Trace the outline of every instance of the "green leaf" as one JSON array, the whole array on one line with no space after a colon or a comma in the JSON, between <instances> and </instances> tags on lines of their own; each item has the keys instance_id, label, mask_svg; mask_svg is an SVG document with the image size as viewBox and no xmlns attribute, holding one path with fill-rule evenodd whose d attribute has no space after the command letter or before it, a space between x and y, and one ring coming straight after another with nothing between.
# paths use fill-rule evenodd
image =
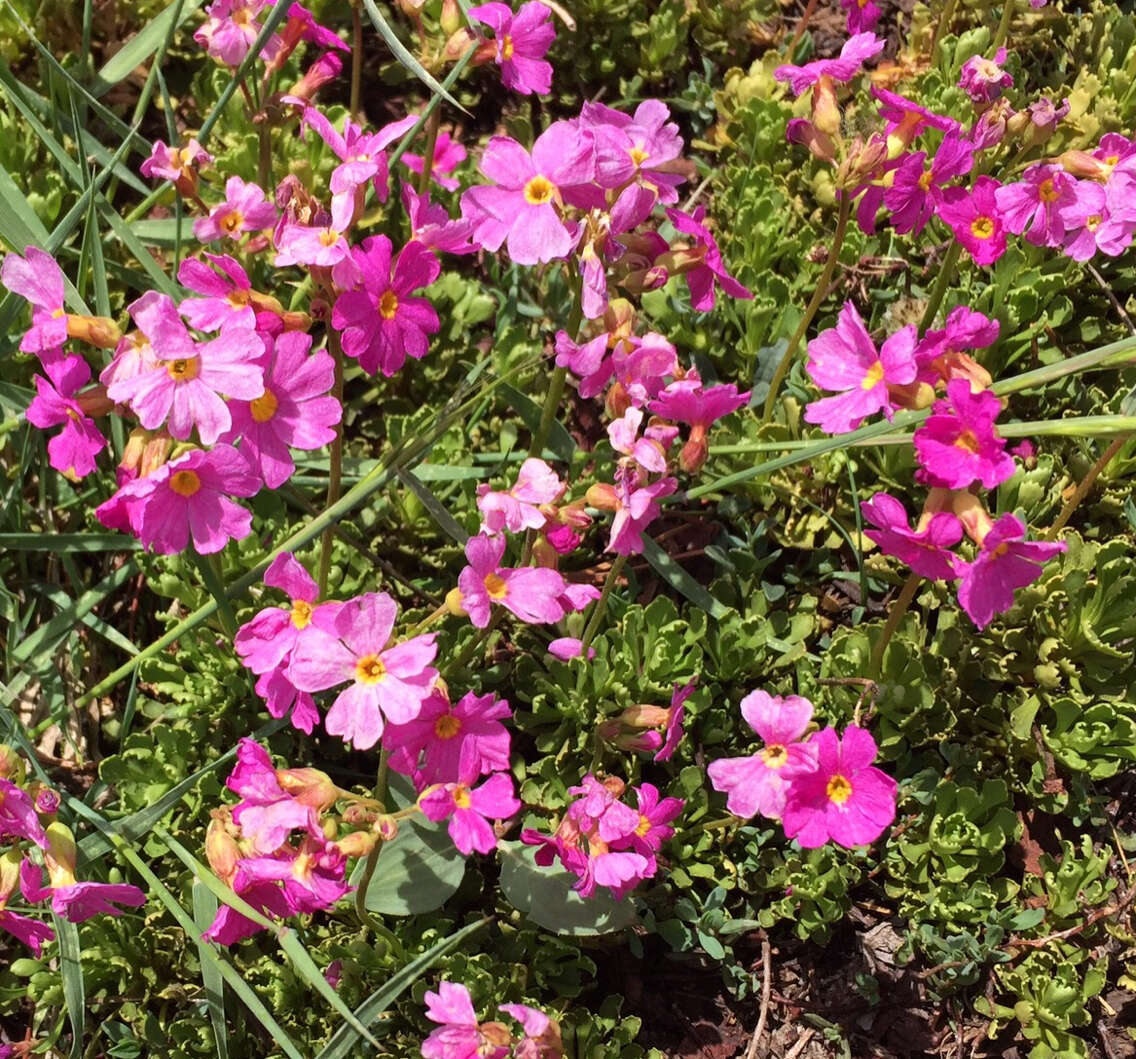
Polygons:
<instances>
[{"instance_id":1,"label":"green leaf","mask_svg":"<svg viewBox=\"0 0 1136 1059\"><path fill-rule=\"evenodd\" d=\"M643 536L643 556L670 587L704 610L716 620L721 620L731 611L708 592L702 585L677 563L651 538Z\"/></svg>"},{"instance_id":2,"label":"green leaf","mask_svg":"<svg viewBox=\"0 0 1136 1059\"><path fill-rule=\"evenodd\" d=\"M174 2L152 20L111 57L96 74L91 86L92 95L99 98L115 85L127 77L161 47L167 36L199 8L204 0L182 0L181 4Z\"/></svg>"},{"instance_id":3,"label":"green leaf","mask_svg":"<svg viewBox=\"0 0 1136 1059\"><path fill-rule=\"evenodd\" d=\"M592 936L624 930L638 921L633 901L629 897L617 902L604 887L598 888L593 897L585 899L571 889L577 877L563 869L539 867L534 863L534 848L518 842L499 843L501 864L500 885L504 896L532 922L555 933L578 937Z\"/></svg>"},{"instance_id":4,"label":"green leaf","mask_svg":"<svg viewBox=\"0 0 1136 1059\"><path fill-rule=\"evenodd\" d=\"M197 943L201 967L202 982L215 1040L218 1059L228 1059L228 1043L224 1004L224 980L215 964L209 960L207 951L209 943L199 937ZM219 904L213 894L199 881L195 880L192 887L193 914L198 930L202 933L213 923Z\"/></svg>"},{"instance_id":5,"label":"green leaf","mask_svg":"<svg viewBox=\"0 0 1136 1059\"><path fill-rule=\"evenodd\" d=\"M397 473L399 480L413 492L426 510L443 531L460 545L464 546L469 536L449 511L426 485L412 471L399 469Z\"/></svg>"},{"instance_id":6,"label":"green leaf","mask_svg":"<svg viewBox=\"0 0 1136 1059\"><path fill-rule=\"evenodd\" d=\"M66 1006L72 1029L72 1041L69 1059L80 1059L84 1053L84 1040L86 1021L85 987L81 963L81 948L77 926L52 912L52 917L59 947L59 961Z\"/></svg>"},{"instance_id":7,"label":"green leaf","mask_svg":"<svg viewBox=\"0 0 1136 1059\"><path fill-rule=\"evenodd\" d=\"M510 403L527 428L535 434L538 430L542 415L542 408L528 397L512 386L506 385L501 387L502 396ZM575 441L561 423L557 420L553 420L545 446L560 459L570 463L576 450Z\"/></svg>"}]
</instances>

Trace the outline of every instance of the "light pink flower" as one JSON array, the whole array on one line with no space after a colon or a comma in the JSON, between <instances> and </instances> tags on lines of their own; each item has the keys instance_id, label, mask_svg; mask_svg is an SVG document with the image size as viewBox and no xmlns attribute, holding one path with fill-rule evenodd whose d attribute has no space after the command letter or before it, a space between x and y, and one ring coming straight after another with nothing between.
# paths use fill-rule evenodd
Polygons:
<instances>
[{"instance_id":1,"label":"light pink flower","mask_svg":"<svg viewBox=\"0 0 1136 1059\"><path fill-rule=\"evenodd\" d=\"M195 193L197 186L196 172L200 167L213 161L212 156L201 147L197 140L191 138L185 147L166 146L160 139L154 142L150 156L140 164L140 173L150 178L167 180L174 184L180 194L187 197Z\"/></svg>"},{"instance_id":2,"label":"light pink flower","mask_svg":"<svg viewBox=\"0 0 1136 1059\"><path fill-rule=\"evenodd\" d=\"M38 375L34 379L37 393L26 411L27 422L41 429L62 425L64 429L48 441L48 453L51 466L70 479L78 480L96 469L95 457L106 447L107 441L76 397L80 388L90 381L91 373L88 364L80 356L67 356L44 363L46 377Z\"/></svg>"},{"instance_id":3,"label":"light pink flower","mask_svg":"<svg viewBox=\"0 0 1136 1059\"><path fill-rule=\"evenodd\" d=\"M226 198L224 202L212 208L206 217L198 218L194 223L194 234L199 241L205 243L224 238L239 240L244 233L264 230L273 227L277 214L275 205L267 200L264 190L254 183L247 183L237 176L232 176L225 182Z\"/></svg>"},{"instance_id":4,"label":"light pink flower","mask_svg":"<svg viewBox=\"0 0 1136 1059\"><path fill-rule=\"evenodd\" d=\"M693 246L679 253L684 257L696 256L698 263L685 269L684 275L689 288L692 308L700 312L710 312L715 306L715 285L721 288L724 293L737 299L752 299L753 294L726 270L717 242L710 231L702 222L705 216L705 206L699 205L691 215L677 209L668 209L665 214L679 233L693 237Z\"/></svg>"},{"instance_id":5,"label":"light pink flower","mask_svg":"<svg viewBox=\"0 0 1136 1059\"><path fill-rule=\"evenodd\" d=\"M565 608L561 600L568 584L557 571L540 567L508 568L500 566L506 546L506 537L480 534L469 538L464 551L469 563L459 575L458 586L461 596L461 606L475 626L483 629L489 624L491 607L495 604L503 606L522 621L535 624L555 623L563 617Z\"/></svg>"},{"instance_id":6,"label":"light pink flower","mask_svg":"<svg viewBox=\"0 0 1136 1059\"><path fill-rule=\"evenodd\" d=\"M492 534L503 532L519 533L527 529L541 529L547 520L539 505L556 503L567 487L544 460L530 456L520 467L515 484L506 491L493 491L487 483L479 485L477 491L477 505L482 517L482 530Z\"/></svg>"},{"instance_id":7,"label":"light pink flower","mask_svg":"<svg viewBox=\"0 0 1136 1059\"><path fill-rule=\"evenodd\" d=\"M460 142L452 138L448 132L442 131L437 135L431 170L431 180L449 191L455 191L459 186L459 181L447 176L467 159L467 152ZM412 172L422 175L425 157L407 152L401 156L401 161Z\"/></svg>"},{"instance_id":8,"label":"light pink flower","mask_svg":"<svg viewBox=\"0 0 1136 1059\"><path fill-rule=\"evenodd\" d=\"M356 270L350 266L351 249L345 234L353 223L355 207L353 193L333 196L330 215L324 214L317 223L309 224L296 223L285 216L274 232L274 242L277 252L273 263L276 268L298 264L328 268L332 268L346 261L348 274L353 276Z\"/></svg>"},{"instance_id":9,"label":"light pink flower","mask_svg":"<svg viewBox=\"0 0 1136 1059\"><path fill-rule=\"evenodd\" d=\"M607 551L622 555L639 554L643 549L642 534L662 510L658 500L675 492L678 483L674 477L665 477L647 485L641 471L635 466L617 468L615 479L615 496L617 505L612 524Z\"/></svg>"},{"instance_id":10,"label":"light pink flower","mask_svg":"<svg viewBox=\"0 0 1136 1059\"><path fill-rule=\"evenodd\" d=\"M1076 202L1079 196L1078 182L1059 166L1038 163L1026 168L1021 181L1001 186L995 190L995 199L1006 228L1015 234L1022 234L1027 241L1035 245L1060 246L1065 234L1065 226L1061 212Z\"/></svg>"},{"instance_id":11,"label":"light pink flower","mask_svg":"<svg viewBox=\"0 0 1136 1059\"><path fill-rule=\"evenodd\" d=\"M243 267L229 255L203 254L224 276L195 258L186 258L179 267L178 278L182 285L205 297L186 297L178 306L179 313L197 330L210 333L233 327L256 329L257 314L251 303L251 283Z\"/></svg>"},{"instance_id":12,"label":"light pink flower","mask_svg":"<svg viewBox=\"0 0 1136 1059\"><path fill-rule=\"evenodd\" d=\"M64 276L59 266L51 255L35 246L26 246L22 257L14 253L7 254L0 269L0 284L27 300L32 306L32 327L22 336L20 348L23 352L43 353L60 348L68 337L67 316L64 301Z\"/></svg>"},{"instance_id":13,"label":"light pink flower","mask_svg":"<svg viewBox=\"0 0 1136 1059\"><path fill-rule=\"evenodd\" d=\"M508 1053L508 1047L487 1042L480 1030L468 990L461 984L441 981L437 992L427 991L425 995L427 1019L440 1024L421 1044L422 1059L503 1059Z\"/></svg>"},{"instance_id":14,"label":"light pink flower","mask_svg":"<svg viewBox=\"0 0 1136 1059\"><path fill-rule=\"evenodd\" d=\"M332 174L329 185L333 195L347 202L354 200L357 189L371 181L379 201L385 202L389 194L389 170L385 149L409 131L417 121L417 115L409 115L374 132L367 132L349 119L345 119L343 134L337 131L322 112L313 107L307 107L304 112L304 124L314 129L341 161Z\"/></svg>"},{"instance_id":15,"label":"light pink flower","mask_svg":"<svg viewBox=\"0 0 1136 1059\"><path fill-rule=\"evenodd\" d=\"M463 783L446 783L429 788L419 799L419 806L426 817L434 821L449 819L448 831L457 848L463 855L468 856L475 850L480 853L488 853L496 849L497 839L490 821L508 819L520 811L521 805L515 796L512 777L505 772L496 772L478 787L472 787Z\"/></svg>"}]
</instances>

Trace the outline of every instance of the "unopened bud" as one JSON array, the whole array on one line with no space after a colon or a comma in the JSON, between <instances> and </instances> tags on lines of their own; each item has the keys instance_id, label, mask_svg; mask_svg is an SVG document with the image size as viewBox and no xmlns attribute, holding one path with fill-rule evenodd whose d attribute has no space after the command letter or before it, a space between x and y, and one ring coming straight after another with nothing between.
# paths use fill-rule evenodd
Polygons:
<instances>
[{"instance_id":1,"label":"unopened bud","mask_svg":"<svg viewBox=\"0 0 1136 1059\"><path fill-rule=\"evenodd\" d=\"M283 314L284 310L282 304L273 296L249 289L245 294L248 303L258 312L269 312L279 316Z\"/></svg>"},{"instance_id":2,"label":"unopened bud","mask_svg":"<svg viewBox=\"0 0 1136 1059\"><path fill-rule=\"evenodd\" d=\"M53 816L57 813L60 803L60 798L57 792L49 788L42 788L36 793L35 804L36 812L42 816Z\"/></svg>"},{"instance_id":3,"label":"unopened bud","mask_svg":"<svg viewBox=\"0 0 1136 1059\"><path fill-rule=\"evenodd\" d=\"M451 37L463 27L463 18L461 10L456 0L443 0L440 17L440 27L447 37Z\"/></svg>"},{"instance_id":4,"label":"unopened bud","mask_svg":"<svg viewBox=\"0 0 1136 1059\"><path fill-rule=\"evenodd\" d=\"M814 86L812 96L812 123L821 134L830 137L840 135L842 117L840 108L836 98L835 87L831 77L823 74Z\"/></svg>"},{"instance_id":5,"label":"unopened bud","mask_svg":"<svg viewBox=\"0 0 1136 1059\"><path fill-rule=\"evenodd\" d=\"M75 399L83 413L89 416L96 417L108 414L115 406L115 402L107 397L105 385L97 384L76 395Z\"/></svg>"},{"instance_id":6,"label":"unopened bud","mask_svg":"<svg viewBox=\"0 0 1136 1059\"><path fill-rule=\"evenodd\" d=\"M45 858L52 887L72 885L76 881L74 872L77 864L77 848L74 836L70 829L58 821L54 821L45 828L49 846L45 852Z\"/></svg>"},{"instance_id":7,"label":"unopened bud","mask_svg":"<svg viewBox=\"0 0 1136 1059\"><path fill-rule=\"evenodd\" d=\"M605 410L611 419L620 419L631 405L632 401L624 386L619 381L615 381L609 388L605 396Z\"/></svg>"},{"instance_id":8,"label":"unopened bud","mask_svg":"<svg viewBox=\"0 0 1136 1059\"><path fill-rule=\"evenodd\" d=\"M456 587L448 592L445 598L445 606L451 615L460 617L466 615L467 613L463 605L463 598L460 588Z\"/></svg>"},{"instance_id":9,"label":"unopened bud","mask_svg":"<svg viewBox=\"0 0 1136 1059\"><path fill-rule=\"evenodd\" d=\"M829 135L819 129L811 122L803 118L791 119L787 126L786 135L787 141L805 146L813 156L824 162L830 163L834 161L836 156L836 147Z\"/></svg>"},{"instance_id":10,"label":"unopened bud","mask_svg":"<svg viewBox=\"0 0 1136 1059\"><path fill-rule=\"evenodd\" d=\"M24 773L24 767L21 759L11 747L5 744L0 744L0 778L6 779L18 785L22 780Z\"/></svg>"},{"instance_id":11,"label":"unopened bud","mask_svg":"<svg viewBox=\"0 0 1136 1059\"><path fill-rule=\"evenodd\" d=\"M317 90L325 84L335 79L342 71L342 61L335 52L331 51L325 53L313 62L291 89L288 95L304 100L310 100Z\"/></svg>"},{"instance_id":12,"label":"unopened bud","mask_svg":"<svg viewBox=\"0 0 1136 1059\"><path fill-rule=\"evenodd\" d=\"M679 458L679 464L682 470L689 474L697 473L705 463L708 456L708 441L706 437L704 427L701 431L696 427L687 441L682 447Z\"/></svg>"},{"instance_id":13,"label":"unopened bud","mask_svg":"<svg viewBox=\"0 0 1136 1059\"><path fill-rule=\"evenodd\" d=\"M838 188L850 190L877 177L888 158L888 145L881 137L875 136L866 141L855 138L849 146L847 155L837 168L835 181Z\"/></svg>"},{"instance_id":14,"label":"unopened bud","mask_svg":"<svg viewBox=\"0 0 1136 1059\"><path fill-rule=\"evenodd\" d=\"M672 711L668 708L645 704L638 704L624 709L618 716L621 723L630 727L643 728L664 727L668 722Z\"/></svg>"},{"instance_id":15,"label":"unopened bud","mask_svg":"<svg viewBox=\"0 0 1136 1059\"><path fill-rule=\"evenodd\" d=\"M335 844L338 849L345 857L354 858L365 857L374 847L376 840L374 835L364 831L355 831L338 840Z\"/></svg>"},{"instance_id":16,"label":"unopened bud","mask_svg":"<svg viewBox=\"0 0 1136 1059\"><path fill-rule=\"evenodd\" d=\"M955 491L952 501L952 511L959 519L969 537L980 546L993 525L993 521L980 500L972 493L967 490Z\"/></svg>"},{"instance_id":17,"label":"unopened bud","mask_svg":"<svg viewBox=\"0 0 1136 1059\"><path fill-rule=\"evenodd\" d=\"M588 488L585 498L588 505L600 510L615 511L620 508L620 501L613 485L606 483L596 483Z\"/></svg>"},{"instance_id":18,"label":"unopened bud","mask_svg":"<svg viewBox=\"0 0 1136 1059\"><path fill-rule=\"evenodd\" d=\"M507 1049L512 1042L512 1034L506 1026L499 1022L486 1022L478 1025L478 1034L486 1046L483 1054L497 1054L497 1049Z\"/></svg>"},{"instance_id":19,"label":"unopened bud","mask_svg":"<svg viewBox=\"0 0 1136 1059\"><path fill-rule=\"evenodd\" d=\"M1088 152L1081 150L1067 150L1060 155L1057 160L1069 173L1077 177L1103 181L1107 180L1111 173L1113 167L1103 160L1095 157Z\"/></svg>"},{"instance_id":20,"label":"unopened bud","mask_svg":"<svg viewBox=\"0 0 1136 1059\"><path fill-rule=\"evenodd\" d=\"M319 810L325 809L335 802L340 790L324 772L313 768L276 769L276 778L282 789L301 804Z\"/></svg>"},{"instance_id":21,"label":"unopened bud","mask_svg":"<svg viewBox=\"0 0 1136 1059\"><path fill-rule=\"evenodd\" d=\"M935 398L934 388L926 382L915 381L908 384L888 384L887 389L889 400L896 406L907 409L917 410L930 407Z\"/></svg>"},{"instance_id":22,"label":"unopened bud","mask_svg":"<svg viewBox=\"0 0 1136 1059\"><path fill-rule=\"evenodd\" d=\"M583 530L588 528L592 524L592 519L585 510L585 502L581 500L576 500L559 508L556 515L558 521L574 529Z\"/></svg>"},{"instance_id":23,"label":"unopened bud","mask_svg":"<svg viewBox=\"0 0 1136 1059\"><path fill-rule=\"evenodd\" d=\"M404 14L413 19L417 19L426 0L397 0L398 6Z\"/></svg>"},{"instance_id":24,"label":"unopened bud","mask_svg":"<svg viewBox=\"0 0 1136 1059\"><path fill-rule=\"evenodd\" d=\"M340 815L343 823L354 827L365 825L370 826L376 818L376 814L373 809L356 802L347 806Z\"/></svg>"},{"instance_id":25,"label":"unopened bud","mask_svg":"<svg viewBox=\"0 0 1136 1059\"><path fill-rule=\"evenodd\" d=\"M465 54L471 45L476 43L477 39L469 29L463 27L454 32L447 40L443 50L443 60L450 62L456 61ZM478 61L478 55L474 56L474 63ZM492 55L490 58L482 61L491 61Z\"/></svg>"},{"instance_id":26,"label":"unopened bud","mask_svg":"<svg viewBox=\"0 0 1136 1059\"><path fill-rule=\"evenodd\" d=\"M601 781L602 785L614 798L618 799L622 796L626 788L625 782L616 776L610 776L605 778Z\"/></svg>"},{"instance_id":27,"label":"unopened bud","mask_svg":"<svg viewBox=\"0 0 1136 1059\"><path fill-rule=\"evenodd\" d=\"M537 567L556 570L558 560L558 553L546 536L542 535L533 543L532 554L533 564Z\"/></svg>"},{"instance_id":28,"label":"unopened bud","mask_svg":"<svg viewBox=\"0 0 1136 1059\"><path fill-rule=\"evenodd\" d=\"M144 478L168 462L173 448L173 438L162 429L149 436L144 447L139 470L139 474Z\"/></svg>"},{"instance_id":29,"label":"unopened bud","mask_svg":"<svg viewBox=\"0 0 1136 1059\"><path fill-rule=\"evenodd\" d=\"M211 813L212 819L207 828L205 843L205 852L208 863L215 874L224 882L231 883L235 874L237 863L241 855L240 847L229 829L229 815L227 810L215 810Z\"/></svg>"},{"instance_id":30,"label":"unopened bud","mask_svg":"<svg viewBox=\"0 0 1136 1059\"><path fill-rule=\"evenodd\" d=\"M111 318L68 314L67 319L67 328L68 336L88 343L98 348L109 349L115 348L123 336L116 323Z\"/></svg>"},{"instance_id":31,"label":"unopened bud","mask_svg":"<svg viewBox=\"0 0 1136 1059\"><path fill-rule=\"evenodd\" d=\"M399 830L399 821L394 817L387 814L381 814L376 819L372 826L373 833L384 842L391 842L397 837Z\"/></svg>"},{"instance_id":32,"label":"unopened bud","mask_svg":"<svg viewBox=\"0 0 1136 1059\"><path fill-rule=\"evenodd\" d=\"M285 331L299 331L306 332L312 325L312 317L306 313L297 311L285 311L279 314L279 315Z\"/></svg>"}]
</instances>

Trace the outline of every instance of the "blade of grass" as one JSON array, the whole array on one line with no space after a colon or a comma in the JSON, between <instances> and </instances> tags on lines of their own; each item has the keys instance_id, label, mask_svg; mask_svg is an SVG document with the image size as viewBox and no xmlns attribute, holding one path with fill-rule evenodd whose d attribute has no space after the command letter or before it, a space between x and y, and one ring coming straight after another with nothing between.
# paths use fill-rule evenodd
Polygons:
<instances>
[{"instance_id":1,"label":"blade of grass","mask_svg":"<svg viewBox=\"0 0 1136 1059\"><path fill-rule=\"evenodd\" d=\"M400 481L413 492L426 510L443 531L459 544L464 546L469 536L449 511L434 494L412 471L400 469L396 472Z\"/></svg>"},{"instance_id":2,"label":"blade of grass","mask_svg":"<svg viewBox=\"0 0 1136 1059\"><path fill-rule=\"evenodd\" d=\"M705 611L716 620L722 620L731 610L713 596L651 538L644 536L643 541L644 546L642 554L651 566L668 585Z\"/></svg>"},{"instance_id":3,"label":"blade of grass","mask_svg":"<svg viewBox=\"0 0 1136 1059\"><path fill-rule=\"evenodd\" d=\"M48 535L33 533L0 533L0 552L17 551L61 553L93 553L109 551L129 551L141 549L140 543L115 534L103 533L55 533Z\"/></svg>"},{"instance_id":4,"label":"blade of grass","mask_svg":"<svg viewBox=\"0 0 1136 1059\"><path fill-rule=\"evenodd\" d=\"M85 986L81 963L81 947L78 930L75 924L64 919L53 912L52 916L59 949L59 963L66 1009L72 1030L72 1041L69 1055L71 1059L81 1059L84 1053L84 1040L86 1029L86 1003Z\"/></svg>"},{"instance_id":5,"label":"blade of grass","mask_svg":"<svg viewBox=\"0 0 1136 1059\"><path fill-rule=\"evenodd\" d=\"M120 650L131 655L138 653L138 648L118 630L92 613L88 612L80 616L79 620ZM71 598L57 585L45 583L30 583L28 588L53 602L57 608L64 608L72 603Z\"/></svg>"},{"instance_id":6,"label":"blade of grass","mask_svg":"<svg viewBox=\"0 0 1136 1059\"><path fill-rule=\"evenodd\" d=\"M202 983L215 1041L218 1059L228 1059L228 1041L224 1005L224 980L217 967L208 958L204 951L210 944L199 937L197 944L201 967ZM212 923L219 905L214 896L200 881L195 880L192 887L193 917L199 932L203 933Z\"/></svg>"}]
</instances>

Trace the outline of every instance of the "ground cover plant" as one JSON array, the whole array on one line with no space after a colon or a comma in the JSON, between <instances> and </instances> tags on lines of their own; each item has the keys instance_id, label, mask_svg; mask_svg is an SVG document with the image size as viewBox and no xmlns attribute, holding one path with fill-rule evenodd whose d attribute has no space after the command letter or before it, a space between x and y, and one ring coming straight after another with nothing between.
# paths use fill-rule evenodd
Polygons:
<instances>
[{"instance_id":1,"label":"ground cover plant","mask_svg":"<svg viewBox=\"0 0 1136 1059\"><path fill-rule=\"evenodd\" d=\"M45 6L6 0L0 10L0 444L0 610L5 630L0 720L0 1055L566 1057L1027 1055L1033 1058L1136 1055L1135 826L1136 444L1136 20L1118 4L1006 0L1002 3L551 2L196 0Z\"/></svg>"}]
</instances>

